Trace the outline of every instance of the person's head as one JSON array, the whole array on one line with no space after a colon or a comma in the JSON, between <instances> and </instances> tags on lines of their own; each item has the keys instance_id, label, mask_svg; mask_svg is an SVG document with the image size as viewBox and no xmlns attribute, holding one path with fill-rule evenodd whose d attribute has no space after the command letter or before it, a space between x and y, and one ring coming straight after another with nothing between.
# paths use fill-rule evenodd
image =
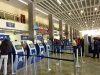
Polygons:
<instances>
[{"instance_id":1,"label":"person's head","mask_svg":"<svg viewBox=\"0 0 100 75\"><path fill-rule=\"evenodd\" d=\"M76 38L73 38L74 41Z\"/></svg>"},{"instance_id":2,"label":"person's head","mask_svg":"<svg viewBox=\"0 0 100 75\"><path fill-rule=\"evenodd\" d=\"M15 41L17 41L16 39Z\"/></svg>"},{"instance_id":3,"label":"person's head","mask_svg":"<svg viewBox=\"0 0 100 75\"><path fill-rule=\"evenodd\" d=\"M3 40L2 45L7 46L9 45L9 40L5 39L7 40Z\"/></svg>"}]
</instances>

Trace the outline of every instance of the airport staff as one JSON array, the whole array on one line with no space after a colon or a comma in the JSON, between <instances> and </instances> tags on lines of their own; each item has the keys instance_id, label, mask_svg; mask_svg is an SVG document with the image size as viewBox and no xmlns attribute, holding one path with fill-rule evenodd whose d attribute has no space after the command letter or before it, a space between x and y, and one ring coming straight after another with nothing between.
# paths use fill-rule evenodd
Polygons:
<instances>
[{"instance_id":1,"label":"airport staff","mask_svg":"<svg viewBox=\"0 0 100 75\"><path fill-rule=\"evenodd\" d=\"M4 40L1 45L0 48L0 71L2 66L2 62L4 59L4 68L3 75L7 75L7 64L8 58L9 46L9 40Z\"/></svg>"}]
</instances>

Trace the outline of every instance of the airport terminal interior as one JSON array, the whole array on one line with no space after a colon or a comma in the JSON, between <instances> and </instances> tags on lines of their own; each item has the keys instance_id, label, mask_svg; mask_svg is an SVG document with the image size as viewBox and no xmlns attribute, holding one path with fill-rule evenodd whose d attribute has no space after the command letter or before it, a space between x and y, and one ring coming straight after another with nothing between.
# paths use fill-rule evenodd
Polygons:
<instances>
[{"instance_id":1,"label":"airport terminal interior","mask_svg":"<svg viewBox=\"0 0 100 75\"><path fill-rule=\"evenodd\" d=\"M99 75L100 73L100 60L99 56L100 52L100 5L100 0L0 0L0 75ZM5 45L5 48L9 48L8 51L6 49L7 54L3 54L3 42L8 39L9 47Z\"/></svg>"}]
</instances>

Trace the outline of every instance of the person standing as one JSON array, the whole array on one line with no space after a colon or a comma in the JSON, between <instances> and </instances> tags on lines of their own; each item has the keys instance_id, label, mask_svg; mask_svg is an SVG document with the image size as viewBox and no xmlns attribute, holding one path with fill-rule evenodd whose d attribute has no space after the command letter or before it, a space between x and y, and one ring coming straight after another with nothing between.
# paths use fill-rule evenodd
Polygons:
<instances>
[{"instance_id":1,"label":"person standing","mask_svg":"<svg viewBox=\"0 0 100 75\"><path fill-rule=\"evenodd\" d=\"M95 39L94 44L94 49L93 53L93 57L94 59L97 53L97 58L99 58L99 52L98 47L98 43L97 39Z\"/></svg>"},{"instance_id":2,"label":"person standing","mask_svg":"<svg viewBox=\"0 0 100 75\"><path fill-rule=\"evenodd\" d=\"M4 61L4 69L3 74L6 75L7 75L7 64L8 58L9 46L9 40L4 40L1 45L0 48L0 70L1 70L3 59Z\"/></svg>"},{"instance_id":3,"label":"person standing","mask_svg":"<svg viewBox=\"0 0 100 75\"><path fill-rule=\"evenodd\" d=\"M75 40L75 37L72 41L73 51L75 54L75 58L76 56L77 44Z\"/></svg>"}]
</instances>

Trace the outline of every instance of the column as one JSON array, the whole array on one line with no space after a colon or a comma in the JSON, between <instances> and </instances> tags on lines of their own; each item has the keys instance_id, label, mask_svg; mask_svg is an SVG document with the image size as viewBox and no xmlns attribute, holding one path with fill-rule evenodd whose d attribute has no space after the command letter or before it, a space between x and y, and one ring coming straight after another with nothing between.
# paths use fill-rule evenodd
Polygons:
<instances>
[{"instance_id":1,"label":"column","mask_svg":"<svg viewBox=\"0 0 100 75\"><path fill-rule=\"evenodd\" d=\"M59 20L59 29L60 39L64 38L63 37L63 29L62 24L62 20Z\"/></svg>"},{"instance_id":2,"label":"column","mask_svg":"<svg viewBox=\"0 0 100 75\"><path fill-rule=\"evenodd\" d=\"M51 41L53 42L54 36L54 32L53 19L53 15L51 14L50 13L48 17L49 21L49 36Z\"/></svg>"},{"instance_id":3,"label":"column","mask_svg":"<svg viewBox=\"0 0 100 75\"><path fill-rule=\"evenodd\" d=\"M70 36L71 42L73 38L72 37L72 27L70 25Z\"/></svg>"},{"instance_id":4,"label":"column","mask_svg":"<svg viewBox=\"0 0 100 75\"><path fill-rule=\"evenodd\" d=\"M73 27L73 38L75 38L75 29Z\"/></svg>"},{"instance_id":5,"label":"column","mask_svg":"<svg viewBox=\"0 0 100 75\"><path fill-rule=\"evenodd\" d=\"M75 28L75 39L77 36L77 30Z\"/></svg>"},{"instance_id":6,"label":"column","mask_svg":"<svg viewBox=\"0 0 100 75\"><path fill-rule=\"evenodd\" d=\"M88 45L88 34L84 35L84 56L89 56Z\"/></svg>"},{"instance_id":7,"label":"column","mask_svg":"<svg viewBox=\"0 0 100 75\"><path fill-rule=\"evenodd\" d=\"M68 24L65 25L65 31L66 29L65 33L66 31L66 38L67 40L69 35L68 28Z\"/></svg>"},{"instance_id":8,"label":"column","mask_svg":"<svg viewBox=\"0 0 100 75\"><path fill-rule=\"evenodd\" d=\"M28 4L28 20L29 28L28 26L29 32L29 39L34 42L34 41L36 38L34 36L35 32L34 34L34 26L36 23L36 16L35 11L36 13L35 8L35 4L36 3L32 2Z\"/></svg>"}]
</instances>

